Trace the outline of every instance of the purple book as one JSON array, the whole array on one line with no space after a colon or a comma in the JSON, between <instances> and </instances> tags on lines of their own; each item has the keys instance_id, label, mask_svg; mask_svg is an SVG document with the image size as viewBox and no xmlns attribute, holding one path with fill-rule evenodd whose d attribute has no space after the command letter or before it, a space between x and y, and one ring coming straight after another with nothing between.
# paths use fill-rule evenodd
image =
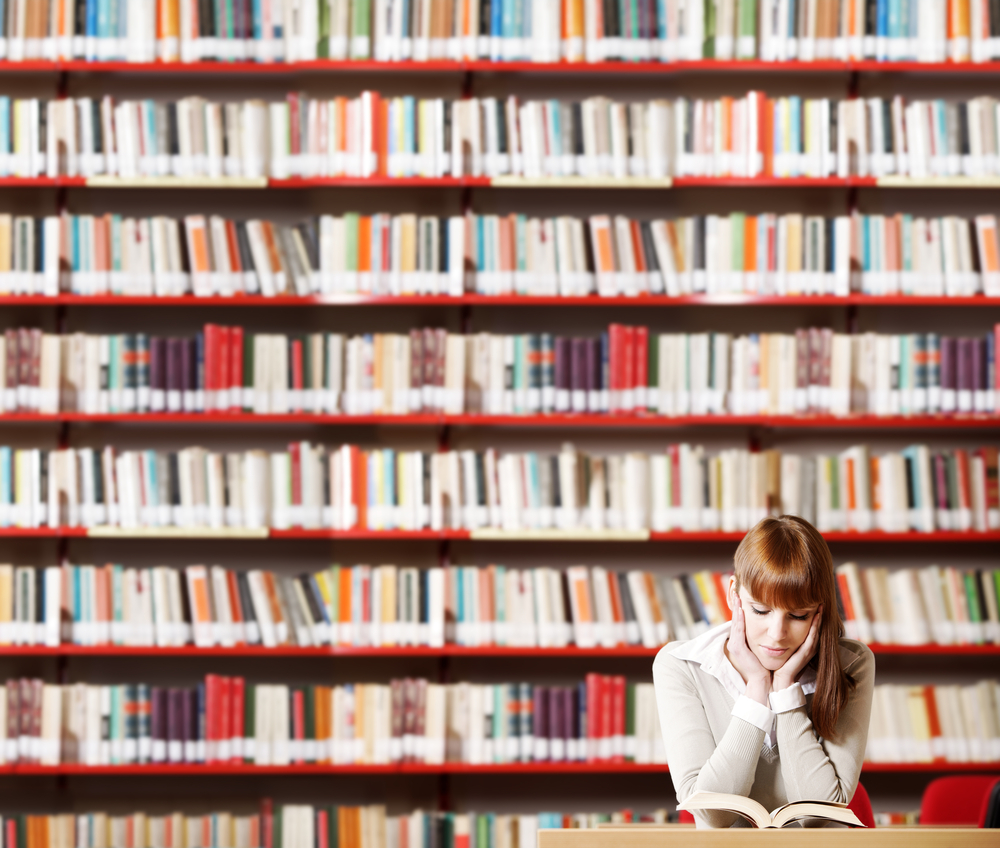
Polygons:
<instances>
[{"instance_id":1,"label":"purple book","mask_svg":"<svg viewBox=\"0 0 1000 848\"><path fill-rule=\"evenodd\" d=\"M168 690L167 705L166 729L167 749L167 758L169 762L184 762L184 715L185 693L184 689L172 688Z\"/></svg>"},{"instance_id":2,"label":"purple book","mask_svg":"<svg viewBox=\"0 0 1000 848\"><path fill-rule=\"evenodd\" d=\"M972 374L972 389L977 392L984 392L987 388L987 355L985 337L969 339L972 352L971 370ZM984 399L980 399L977 409L981 407Z\"/></svg>"},{"instance_id":3,"label":"purple book","mask_svg":"<svg viewBox=\"0 0 1000 848\"><path fill-rule=\"evenodd\" d=\"M588 340L583 338L572 338L571 345L570 382L571 392L571 406L574 412L587 412L587 352Z\"/></svg>"},{"instance_id":4,"label":"purple book","mask_svg":"<svg viewBox=\"0 0 1000 848\"><path fill-rule=\"evenodd\" d=\"M165 337L151 337L150 342L149 382L150 388L150 411L155 412L165 411L166 371L167 346Z\"/></svg>"},{"instance_id":5,"label":"purple book","mask_svg":"<svg viewBox=\"0 0 1000 848\"><path fill-rule=\"evenodd\" d=\"M533 719L534 753L533 760L550 760L549 727L550 723L547 708L549 687L539 686L533 686Z\"/></svg>"},{"instance_id":6,"label":"purple book","mask_svg":"<svg viewBox=\"0 0 1000 848\"><path fill-rule=\"evenodd\" d=\"M555 412L569 412L571 407L570 401L572 354L572 339L560 336L555 338L555 364L554 368L555 376Z\"/></svg>"},{"instance_id":7,"label":"purple book","mask_svg":"<svg viewBox=\"0 0 1000 848\"><path fill-rule=\"evenodd\" d=\"M561 761L566 759L565 743L564 719L562 701L562 687L548 687L548 702L546 707L548 719L549 751L550 760Z\"/></svg>"},{"instance_id":8,"label":"purple book","mask_svg":"<svg viewBox=\"0 0 1000 848\"><path fill-rule=\"evenodd\" d=\"M973 347L974 339L960 338L957 345L957 353L956 380L958 392L958 411L972 411L972 391L974 387L973 378L973 364L974 354Z\"/></svg>"},{"instance_id":9,"label":"purple book","mask_svg":"<svg viewBox=\"0 0 1000 848\"><path fill-rule=\"evenodd\" d=\"M588 412L600 412L600 391L602 384L601 376L602 366L600 343L600 339L588 339L586 353L586 377L585 388L587 392L587 398Z\"/></svg>"},{"instance_id":10,"label":"purple book","mask_svg":"<svg viewBox=\"0 0 1000 848\"><path fill-rule=\"evenodd\" d=\"M183 690L184 697L183 702L183 724L184 762L197 762L198 717L197 690L192 688Z\"/></svg>"},{"instance_id":11,"label":"purple book","mask_svg":"<svg viewBox=\"0 0 1000 848\"><path fill-rule=\"evenodd\" d=\"M167 701L167 690L161 687L153 686L150 691L150 712L151 762L157 763L166 762L166 737Z\"/></svg>"}]
</instances>

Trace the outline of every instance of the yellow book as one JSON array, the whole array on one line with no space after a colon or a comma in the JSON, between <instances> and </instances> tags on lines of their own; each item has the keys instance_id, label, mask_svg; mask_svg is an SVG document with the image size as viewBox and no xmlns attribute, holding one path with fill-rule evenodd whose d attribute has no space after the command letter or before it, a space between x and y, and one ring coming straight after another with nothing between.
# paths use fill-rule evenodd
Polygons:
<instances>
[{"instance_id":1,"label":"yellow book","mask_svg":"<svg viewBox=\"0 0 1000 848\"><path fill-rule=\"evenodd\" d=\"M3 563L0 567L0 644L5 645L13 644L13 589L14 569L13 565Z\"/></svg>"}]
</instances>

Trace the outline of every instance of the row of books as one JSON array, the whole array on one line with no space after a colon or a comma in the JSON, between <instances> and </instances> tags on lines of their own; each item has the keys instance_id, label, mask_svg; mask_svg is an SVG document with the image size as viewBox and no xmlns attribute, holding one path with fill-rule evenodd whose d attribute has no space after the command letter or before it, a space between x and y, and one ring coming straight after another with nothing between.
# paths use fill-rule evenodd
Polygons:
<instances>
[{"instance_id":1,"label":"row of books","mask_svg":"<svg viewBox=\"0 0 1000 848\"><path fill-rule=\"evenodd\" d=\"M0 295L228 296L250 294L268 297L358 294L384 296L440 295L613 296L682 296L694 294L827 295L1000 296L1000 245L996 215L921 217L908 214L829 216L732 213L648 221L620 215L533 217L523 214L469 214L442 218L415 214L325 215L292 224L197 215L182 218L74 215L40 217L0 214Z\"/></svg>"},{"instance_id":2,"label":"row of books","mask_svg":"<svg viewBox=\"0 0 1000 848\"><path fill-rule=\"evenodd\" d=\"M919 444L877 455L861 444L837 453L808 455L730 448L711 455L701 445L671 444L663 452L590 455L566 443L558 453L500 453L494 449L430 452L319 445L297 440L285 451L218 452L196 447L176 451L73 448L48 450L0 447L0 526L49 527L319 528L389 530L494 528L511 532L527 530L745 531L771 512L800 515L824 531L934 532L1000 529L996 447L935 449Z\"/></svg>"},{"instance_id":3,"label":"row of books","mask_svg":"<svg viewBox=\"0 0 1000 848\"><path fill-rule=\"evenodd\" d=\"M406 333L344 334L254 334L242 328L208 324L194 337L151 336L145 333L57 335L26 328L8 329L0 349L0 412L160 413L165 411L408 415L426 413L489 415L581 412L676 415L742 415L816 413L879 415L998 411L996 348L1000 324L984 336L959 338L931 333L853 335L815 327L788 333L654 333L644 326L612 324L599 337L569 337L550 334L457 334L438 328L418 328Z\"/></svg>"},{"instance_id":4,"label":"row of books","mask_svg":"<svg viewBox=\"0 0 1000 848\"><path fill-rule=\"evenodd\" d=\"M662 808L640 816L627 809L611 813L573 813L544 812L528 814L481 812L437 812L422 810L388 816L385 805L351 806L331 804L274 804L271 799L262 799L258 813L220 811L204 814L134 812L129 814L114 814L103 811L41 815L9 813L0 817L4 848L145 848L150 845L159 848L498 848L503 845L534 847L538 828L595 828L601 823L664 823L675 818Z\"/></svg>"},{"instance_id":5,"label":"row of books","mask_svg":"<svg viewBox=\"0 0 1000 848\"><path fill-rule=\"evenodd\" d=\"M616 571L599 566L541 567L519 570L500 565L419 569L384 565L331 566L318 572L291 576L268 571L228 569L218 566L131 568L110 564L101 567L67 564L45 567L0 565L0 644L176 646L255 645L425 646L604 647L639 644L651 649L673 640L687 640L731 618L725 595L729 573L706 571L669 575L639 570ZM837 568L838 590L847 636L869 643L920 645L1000 644L1000 570L928 566L892 570L846 563Z\"/></svg>"},{"instance_id":6,"label":"row of books","mask_svg":"<svg viewBox=\"0 0 1000 848\"><path fill-rule=\"evenodd\" d=\"M398 60L472 59L589 62L618 59L657 61L760 59L764 61L854 59L979 62L1000 58L1000 25L995 8L984 0L662 0L636 6L587 0L556 0L535 6L514 0L467 0L461 3L431 2L417 10L398 0L320 0L292 10L251 0L217 0L211 3L161 0L148 6L137 2L85 3L14 0L17 17L3 29L0 55L14 61L44 58L102 60L189 62L207 60L308 61L320 58Z\"/></svg>"},{"instance_id":7,"label":"row of books","mask_svg":"<svg viewBox=\"0 0 1000 848\"><path fill-rule=\"evenodd\" d=\"M500 565L421 569L382 565L332 566L316 573L291 576L271 571L226 569L220 566L132 568L68 564L44 567L0 565L0 644L111 644L159 646L310 645L374 646L459 644L468 646L501 645L524 647L612 647L630 643L655 648L673 639L689 639L731 617L725 598L725 574L705 571L672 577L639 570L616 572L600 567L574 566L564 570L546 567L519 570ZM963 629L962 636L984 635Z\"/></svg>"},{"instance_id":8,"label":"row of books","mask_svg":"<svg viewBox=\"0 0 1000 848\"><path fill-rule=\"evenodd\" d=\"M623 676L592 674L572 686L464 683L439 684L416 678L394 679L388 684L301 685L253 684L242 678L210 674L196 686L50 684L37 679L8 680L0 693L0 747L4 763L108 765L179 762L271 766L321 762L334 765L459 762L480 765L520 762L666 762L652 683L627 683ZM875 687L866 753L868 762L996 762L1000 757L1000 683L989 678L970 685L927 685L882 684Z\"/></svg>"},{"instance_id":9,"label":"row of books","mask_svg":"<svg viewBox=\"0 0 1000 848\"><path fill-rule=\"evenodd\" d=\"M757 90L740 97L625 102L598 95L578 101L483 97L459 99L388 97L367 90L354 98L319 99L295 92L278 101L215 102L196 95L172 101L67 98L52 100L0 98L0 176L145 176L277 178L387 175L391 177L500 176L545 177L714 177L983 176L1000 174L1000 138L997 99L985 96L959 102L940 99L907 101L902 97L837 99L790 96L771 98Z\"/></svg>"},{"instance_id":10,"label":"row of books","mask_svg":"<svg viewBox=\"0 0 1000 848\"><path fill-rule=\"evenodd\" d=\"M1000 643L1000 571L988 569L978 570L932 565L921 568L906 567L890 571L884 567L859 568L855 562L836 567L838 590L847 635L862 641L913 645L928 644L965 644Z\"/></svg>"},{"instance_id":11,"label":"row of books","mask_svg":"<svg viewBox=\"0 0 1000 848\"><path fill-rule=\"evenodd\" d=\"M4 762L71 763L105 765L177 762L251 764L264 766L306 763L363 764L463 762L473 764L524 762L603 761L649 763L666 761L652 683L627 683L623 676L588 674L585 680L571 686L544 686L527 683L433 683L423 679L395 679L387 684L359 683L332 686L312 685L255 684L242 678L210 674L196 686L49 684L37 679L8 680L0 695L0 745Z\"/></svg>"},{"instance_id":12,"label":"row of books","mask_svg":"<svg viewBox=\"0 0 1000 848\"><path fill-rule=\"evenodd\" d=\"M866 759L872 762L997 762L1000 758L1000 684L995 680L983 680L971 685L942 684L927 686L888 684L875 686L866 754Z\"/></svg>"}]
</instances>

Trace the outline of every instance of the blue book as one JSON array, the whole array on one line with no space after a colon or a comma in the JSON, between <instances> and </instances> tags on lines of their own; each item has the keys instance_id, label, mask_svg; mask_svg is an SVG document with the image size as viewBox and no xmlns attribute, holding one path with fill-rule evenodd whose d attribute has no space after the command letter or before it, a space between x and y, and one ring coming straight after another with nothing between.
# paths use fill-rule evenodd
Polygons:
<instances>
[{"instance_id":1,"label":"blue book","mask_svg":"<svg viewBox=\"0 0 1000 848\"><path fill-rule=\"evenodd\" d=\"M8 176L12 170L9 155L12 151L11 136L11 101L10 96L0 96L0 176ZM0 0L1 5L4 0Z\"/></svg>"},{"instance_id":2,"label":"blue book","mask_svg":"<svg viewBox=\"0 0 1000 848\"><path fill-rule=\"evenodd\" d=\"M516 24L516 11L520 4L517 0L506 0L506 2L502 2L502 36L504 45L510 44L509 39L513 38L516 32L515 28ZM497 58L504 59L509 58L509 47L504 48L502 45L501 50L501 55Z\"/></svg>"},{"instance_id":3,"label":"blue book","mask_svg":"<svg viewBox=\"0 0 1000 848\"><path fill-rule=\"evenodd\" d=\"M500 39L504 36L503 23L503 18L504 14L503 5L503 0L491 0L490 9L491 19L489 29L491 37L490 48L490 58L495 61L502 58L502 48L500 44Z\"/></svg>"},{"instance_id":4,"label":"blue book","mask_svg":"<svg viewBox=\"0 0 1000 848\"><path fill-rule=\"evenodd\" d=\"M415 135L416 113L416 99L412 96L405 96L403 98L404 150L406 154L416 154L417 146ZM415 173L414 162L415 155L407 156L409 164L405 172L407 176L411 176Z\"/></svg>"},{"instance_id":5,"label":"blue book","mask_svg":"<svg viewBox=\"0 0 1000 848\"><path fill-rule=\"evenodd\" d=\"M532 36L531 25L533 12L532 7L532 0L521 0L515 4L515 14L516 18L515 33L515 45L520 47L519 52L510 58L517 59L530 59L530 40Z\"/></svg>"},{"instance_id":6,"label":"blue book","mask_svg":"<svg viewBox=\"0 0 1000 848\"><path fill-rule=\"evenodd\" d=\"M458 640L460 644L464 644L465 628L461 627L465 622L466 617L465 606L465 590L464 569L460 567L454 569L456 583L455 587L456 607L455 615L457 624L456 633L460 632L463 638Z\"/></svg>"},{"instance_id":7,"label":"blue book","mask_svg":"<svg viewBox=\"0 0 1000 848\"><path fill-rule=\"evenodd\" d=\"M877 0L876 15L876 59L881 60L887 59L888 13L889 0Z\"/></svg>"},{"instance_id":8,"label":"blue book","mask_svg":"<svg viewBox=\"0 0 1000 848\"><path fill-rule=\"evenodd\" d=\"M97 55L96 38L98 34L98 4L99 0L86 0L85 31L85 58L89 61L93 61L97 59Z\"/></svg>"},{"instance_id":9,"label":"blue book","mask_svg":"<svg viewBox=\"0 0 1000 848\"><path fill-rule=\"evenodd\" d=\"M802 133L802 99L798 96L789 97L790 109L790 153L797 154L804 153ZM794 164L790 172L792 176L800 176L802 172L800 156L796 155L792 160Z\"/></svg>"},{"instance_id":10,"label":"blue book","mask_svg":"<svg viewBox=\"0 0 1000 848\"><path fill-rule=\"evenodd\" d=\"M13 460L12 449L8 446L1 446L0 451L0 508L0 526L6 527L13 525L12 506L13 501L12 494L13 483L12 466Z\"/></svg>"},{"instance_id":11,"label":"blue book","mask_svg":"<svg viewBox=\"0 0 1000 848\"><path fill-rule=\"evenodd\" d=\"M99 57L106 55L107 40L110 34L110 11L109 7L112 0L97 0L96 5L96 29L95 34L98 40L97 45L97 50Z\"/></svg>"},{"instance_id":12,"label":"blue book","mask_svg":"<svg viewBox=\"0 0 1000 848\"><path fill-rule=\"evenodd\" d=\"M263 37L262 16L262 0L252 0L251 12L252 22L252 37L255 42L259 42ZM405 15L403 20L406 20Z\"/></svg>"},{"instance_id":13,"label":"blue book","mask_svg":"<svg viewBox=\"0 0 1000 848\"><path fill-rule=\"evenodd\" d=\"M662 43L666 42L670 36L667 24L667 0L656 0L656 32L658 40Z\"/></svg>"},{"instance_id":14,"label":"blue book","mask_svg":"<svg viewBox=\"0 0 1000 848\"><path fill-rule=\"evenodd\" d=\"M887 4L888 8L886 13L887 21L886 27L887 47L887 56L895 57L898 53L898 40L901 36L901 11L900 7L902 0L887 0Z\"/></svg>"}]
</instances>

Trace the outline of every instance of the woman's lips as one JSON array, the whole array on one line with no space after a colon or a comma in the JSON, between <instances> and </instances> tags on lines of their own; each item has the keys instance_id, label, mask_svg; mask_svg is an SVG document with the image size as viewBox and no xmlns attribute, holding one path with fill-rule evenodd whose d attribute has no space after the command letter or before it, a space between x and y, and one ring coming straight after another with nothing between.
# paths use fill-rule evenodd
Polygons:
<instances>
[{"instance_id":1,"label":"woman's lips","mask_svg":"<svg viewBox=\"0 0 1000 848\"><path fill-rule=\"evenodd\" d=\"M760 646L769 656L773 657L777 657L782 655L789 649L785 648L774 648L766 646Z\"/></svg>"}]
</instances>

